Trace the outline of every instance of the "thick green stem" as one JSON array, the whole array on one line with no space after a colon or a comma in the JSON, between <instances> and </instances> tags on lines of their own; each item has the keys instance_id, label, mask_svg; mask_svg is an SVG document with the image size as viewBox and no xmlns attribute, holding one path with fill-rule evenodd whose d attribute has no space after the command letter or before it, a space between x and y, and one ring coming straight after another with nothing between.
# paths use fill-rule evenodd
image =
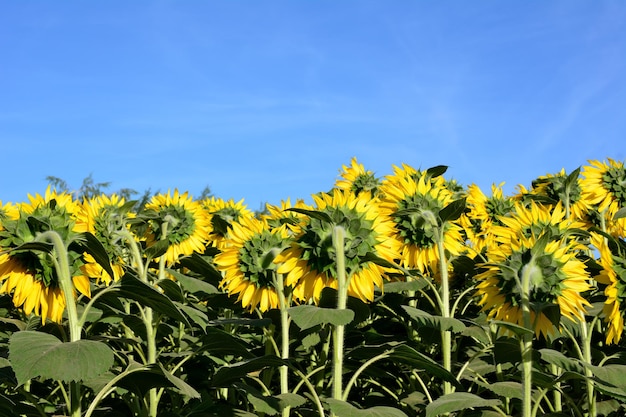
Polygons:
<instances>
[{"instance_id":1,"label":"thick green stem","mask_svg":"<svg viewBox=\"0 0 626 417\"><path fill-rule=\"evenodd\" d=\"M281 358L285 360L289 359L290 354L289 349L289 333L290 321L288 313L289 304L285 295L284 282L284 278L282 274L276 274L275 285L278 297L281 325ZM279 369L281 394L289 393L288 374L288 365L282 365ZM285 407L282 412L283 417L289 417L290 413L290 407Z\"/></svg>"},{"instance_id":2,"label":"thick green stem","mask_svg":"<svg viewBox=\"0 0 626 417\"><path fill-rule=\"evenodd\" d=\"M441 283L440 287L441 313L442 317L447 318L451 317L448 267L445 253L443 231L443 227L441 227L437 239L437 247L439 256L440 279ZM443 366L447 371L452 372L452 364L451 360L452 352L452 335L450 331L445 330L441 332L442 344L442 354ZM443 385L444 395L451 393L455 390L449 381L444 381Z\"/></svg>"},{"instance_id":3,"label":"thick green stem","mask_svg":"<svg viewBox=\"0 0 626 417\"><path fill-rule=\"evenodd\" d=\"M522 270L521 285L521 301L523 320L525 331L520 339L520 343L522 366L522 417L531 417L532 413L532 340L533 336L532 329L532 323L530 305L530 284L531 276L535 267L534 259L531 259L530 263L524 266Z\"/></svg>"},{"instance_id":4,"label":"thick green stem","mask_svg":"<svg viewBox=\"0 0 626 417\"><path fill-rule=\"evenodd\" d=\"M583 360L587 365L592 365L591 342L591 331L588 330L593 328L596 318L589 326L585 320L580 322L582 345ZM585 367L587 396L588 408L588 417L597 417L596 394L593 379L594 376L592 371L589 367Z\"/></svg>"},{"instance_id":5,"label":"thick green stem","mask_svg":"<svg viewBox=\"0 0 626 417\"><path fill-rule=\"evenodd\" d=\"M80 341L82 330L78 316L76 302L74 295L74 291L66 246L61 237L56 231L48 231L41 234L38 239L50 241L53 245L54 249L54 262L60 287L63 292L66 303L66 309L71 342ZM70 382L70 400L68 405L68 409L71 417L81 417L81 383L77 381L75 382Z\"/></svg>"},{"instance_id":6,"label":"thick green stem","mask_svg":"<svg viewBox=\"0 0 626 417\"><path fill-rule=\"evenodd\" d=\"M336 226L333 230L333 242L336 254L336 264L338 287L338 296L337 309L342 310L346 309L347 303L347 295L348 285L346 277L345 264L344 242L345 238L345 231L341 226ZM342 382L343 366L344 332L345 330L345 325L338 325L334 326L333 339L333 399L343 400L343 380Z\"/></svg>"}]
</instances>

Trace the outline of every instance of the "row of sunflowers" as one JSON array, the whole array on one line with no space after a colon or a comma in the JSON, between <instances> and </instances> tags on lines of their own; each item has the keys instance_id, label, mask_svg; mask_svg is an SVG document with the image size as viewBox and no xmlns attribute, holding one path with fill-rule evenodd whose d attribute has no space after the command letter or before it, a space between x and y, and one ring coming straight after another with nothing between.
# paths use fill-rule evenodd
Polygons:
<instances>
[{"instance_id":1,"label":"row of sunflowers","mask_svg":"<svg viewBox=\"0 0 626 417\"><path fill-rule=\"evenodd\" d=\"M134 416L179 415L388 416L483 415L617 416L624 412L626 401L626 366L622 340L626 310L626 167L616 160L594 161L576 170L541 176L509 197L495 184L489 193L475 185L464 187L448 177L445 165L423 170L406 165L392 166L392 173L381 178L354 159L342 168L332 189L312 196L313 204L289 200L253 214L244 203L212 197L198 199L178 191L156 194L143 204L112 194L81 196L51 188L20 203L0 203L0 367L0 411L9 415Z\"/></svg>"}]
</instances>

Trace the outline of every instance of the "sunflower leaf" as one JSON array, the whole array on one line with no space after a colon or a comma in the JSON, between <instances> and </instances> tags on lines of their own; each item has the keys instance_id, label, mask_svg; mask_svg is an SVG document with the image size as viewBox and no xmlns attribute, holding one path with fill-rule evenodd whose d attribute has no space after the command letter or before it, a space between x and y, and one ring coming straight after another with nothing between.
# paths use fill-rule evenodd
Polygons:
<instances>
[{"instance_id":1,"label":"sunflower leaf","mask_svg":"<svg viewBox=\"0 0 626 417\"><path fill-rule=\"evenodd\" d=\"M412 319L422 325L442 331L451 331L454 333L460 333L464 331L466 327L464 323L457 319L450 317L435 316L411 306L403 305L402 307Z\"/></svg>"},{"instance_id":2,"label":"sunflower leaf","mask_svg":"<svg viewBox=\"0 0 626 417\"><path fill-rule=\"evenodd\" d=\"M66 381L78 381L93 378L107 371L114 364L114 354L109 346L101 342L89 340L82 340L64 343L54 336L46 333L31 331L21 331L13 334L9 342L9 359L19 385L23 384L30 379L38 377Z\"/></svg>"},{"instance_id":3,"label":"sunflower leaf","mask_svg":"<svg viewBox=\"0 0 626 417\"><path fill-rule=\"evenodd\" d=\"M466 206L466 198L462 198L457 200L456 200L447 205L439 211L439 217L442 223L442 224L448 221L453 221L459 218L464 211Z\"/></svg>"},{"instance_id":4,"label":"sunflower leaf","mask_svg":"<svg viewBox=\"0 0 626 417\"><path fill-rule=\"evenodd\" d=\"M386 406L377 406L365 409L359 409L344 401L331 398L324 400L330 407L331 412L338 417L407 417L407 414L398 409Z\"/></svg>"},{"instance_id":5,"label":"sunflower leaf","mask_svg":"<svg viewBox=\"0 0 626 417\"><path fill-rule=\"evenodd\" d=\"M190 324L186 317L167 296L161 293L151 286L145 283L130 273L126 273L122 278L117 286L112 291L117 293L121 296L125 298L131 299L151 308L174 319L182 321L189 327Z\"/></svg>"},{"instance_id":6,"label":"sunflower leaf","mask_svg":"<svg viewBox=\"0 0 626 417\"><path fill-rule=\"evenodd\" d=\"M288 309L289 313L293 320L300 329L304 330L320 324L347 325L354 319L355 314L352 310L346 309L340 310L333 308L323 308L311 305L300 305Z\"/></svg>"},{"instance_id":7,"label":"sunflower leaf","mask_svg":"<svg viewBox=\"0 0 626 417\"><path fill-rule=\"evenodd\" d=\"M218 369L213 376L210 382L215 387L224 387L232 385L233 382L238 380L251 373L255 373L269 367L273 368L284 365L287 365L287 361L271 355L261 357L257 357L232 364L226 365Z\"/></svg>"},{"instance_id":8,"label":"sunflower leaf","mask_svg":"<svg viewBox=\"0 0 626 417\"><path fill-rule=\"evenodd\" d=\"M106 250L102 244L92 233L85 232L80 234L78 238L73 243L79 246L79 250L76 252L85 252L89 253L100 266L108 273L110 277L115 277L111 266L110 259Z\"/></svg>"},{"instance_id":9,"label":"sunflower leaf","mask_svg":"<svg viewBox=\"0 0 626 417\"><path fill-rule=\"evenodd\" d=\"M438 165L427 169L426 172L429 177L434 178L442 175L447 171L448 167L449 166L443 165Z\"/></svg>"},{"instance_id":10,"label":"sunflower leaf","mask_svg":"<svg viewBox=\"0 0 626 417\"><path fill-rule=\"evenodd\" d=\"M332 218L327 214L323 212L320 211L310 210L299 208L287 208L286 210L295 212L306 215L326 223L332 224L333 222Z\"/></svg>"},{"instance_id":11,"label":"sunflower leaf","mask_svg":"<svg viewBox=\"0 0 626 417\"><path fill-rule=\"evenodd\" d=\"M626 217L626 207L624 207L620 209L614 214L613 220L615 220Z\"/></svg>"},{"instance_id":12,"label":"sunflower leaf","mask_svg":"<svg viewBox=\"0 0 626 417\"><path fill-rule=\"evenodd\" d=\"M455 392L438 398L426 406L426 417L433 417L448 413L476 407L489 407L501 405L501 401L496 399L484 399L474 394L466 392Z\"/></svg>"}]
</instances>

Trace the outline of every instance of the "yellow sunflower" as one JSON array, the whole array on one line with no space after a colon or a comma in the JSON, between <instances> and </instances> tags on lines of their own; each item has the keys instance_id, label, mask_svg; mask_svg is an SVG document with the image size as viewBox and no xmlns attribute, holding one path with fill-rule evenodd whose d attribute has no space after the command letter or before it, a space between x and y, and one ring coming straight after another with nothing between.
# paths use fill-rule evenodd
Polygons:
<instances>
[{"instance_id":1,"label":"yellow sunflower","mask_svg":"<svg viewBox=\"0 0 626 417\"><path fill-rule=\"evenodd\" d=\"M470 244L476 253L480 253L487 248L495 244L494 236L491 229L494 225L502 225L500 218L509 214L513 209L514 204L513 200L503 195L502 184L497 186L494 184L491 189L491 196L487 197L477 185L473 184L468 187L467 194L467 210L459 219L459 223L463 228Z\"/></svg>"},{"instance_id":2,"label":"yellow sunflower","mask_svg":"<svg viewBox=\"0 0 626 417\"><path fill-rule=\"evenodd\" d=\"M476 276L478 303L485 311L489 311L489 317L523 326L521 282L524 273L530 273L530 292L528 296L531 303L531 318L536 335L550 335L559 324L561 315L573 320L582 320L585 309L589 304L581 295L590 289L589 276L584 263L577 258L582 246L575 240L567 237L565 230L570 223L564 220L564 215L560 211L533 204L529 208L519 205L513 215L502 219L505 226L492 227L496 240L499 244L488 247L486 253L487 263L483 265L484 271Z\"/></svg>"},{"instance_id":3,"label":"yellow sunflower","mask_svg":"<svg viewBox=\"0 0 626 417\"><path fill-rule=\"evenodd\" d=\"M245 217L236 222L231 224L231 229L228 235L228 244L222 245L222 251L215 256L214 261L219 270L223 272L224 277L220 284L220 288L225 289L229 295L238 295L237 302L241 302L242 306L252 311L258 307L261 312L279 307L279 300L274 283L277 266L273 261L277 254L288 245L289 230L284 227L270 228L267 221L251 217Z\"/></svg>"},{"instance_id":4,"label":"yellow sunflower","mask_svg":"<svg viewBox=\"0 0 626 417\"><path fill-rule=\"evenodd\" d=\"M154 195L150 202L145 206L143 215L148 218L149 230L146 243L148 247L164 239L168 244L167 250L164 255L167 266L177 262L180 257L194 253L204 253L212 229L210 215L201 203L192 199L187 192L181 194L176 190L172 193ZM165 224L167 226L165 235L163 232Z\"/></svg>"},{"instance_id":5,"label":"yellow sunflower","mask_svg":"<svg viewBox=\"0 0 626 417\"><path fill-rule=\"evenodd\" d=\"M123 274L123 269L125 254L124 250L126 246L120 239L117 233L127 227L126 221L131 215L125 205L124 199L114 194L110 196L104 195L97 196L83 202L76 214L76 223L75 230L79 232L87 232L93 234L100 242L113 262L111 267L114 274L113 278L89 253L84 255L85 264L80 268L86 276L102 281L108 285L112 281L117 281Z\"/></svg>"},{"instance_id":6,"label":"yellow sunflower","mask_svg":"<svg viewBox=\"0 0 626 417\"><path fill-rule=\"evenodd\" d=\"M620 207L626 207L626 169L623 162L619 162L609 158L608 162L593 161L589 161L590 165L584 166L581 173L583 177L580 183L582 190L582 197L588 201L589 203L598 207L598 211L602 212L608 208L612 203L616 203Z\"/></svg>"},{"instance_id":7,"label":"yellow sunflower","mask_svg":"<svg viewBox=\"0 0 626 417\"><path fill-rule=\"evenodd\" d=\"M232 199L228 200L224 200L220 198L210 197L212 198L205 199L202 203L205 208L211 215L212 229L210 236L210 245L221 248L227 239L227 236L232 224L237 222L241 219L254 217L254 215L247 207L242 200L236 202Z\"/></svg>"},{"instance_id":8,"label":"yellow sunflower","mask_svg":"<svg viewBox=\"0 0 626 417\"><path fill-rule=\"evenodd\" d=\"M626 260L618 247L625 246L623 239L613 241L612 250L607 239L596 233L591 233L591 245L599 252L599 258L598 262L602 268L599 274L595 276L595 279L602 284L606 285L604 292L606 299L603 309L605 320L608 326L607 330L606 339L607 344L618 343L621 339L624 328L624 316L626 313Z\"/></svg>"},{"instance_id":9,"label":"yellow sunflower","mask_svg":"<svg viewBox=\"0 0 626 417\"><path fill-rule=\"evenodd\" d=\"M561 203L566 212L566 216L582 221L586 219L591 208L589 200L583 197L580 177L578 169L569 174L563 168L559 173L542 176L533 181L531 190L526 194L532 198L540 197L542 204L552 204Z\"/></svg>"},{"instance_id":10,"label":"yellow sunflower","mask_svg":"<svg viewBox=\"0 0 626 417\"><path fill-rule=\"evenodd\" d=\"M266 213L261 215L261 218L267 221L271 228L283 227L287 228L291 234L297 234L300 230L302 225L306 219L306 215L296 211L290 210L291 208L300 209L311 210L311 207L305 203L303 199L298 199L295 204L292 205L290 199L285 200L287 201L281 201L281 205L277 206L267 203L266 206Z\"/></svg>"},{"instance_id":11,"label":"yellow sunflower","mask_svg":"<svg viewBox=\"0 0 626 417\"><path fill-rule=\"evenodd\" d=\"M421 273L435 276L438 272L440 254L436 243L438 222L437 218L440 211L454 200L454 193L446 187L446 183L441 176L432 177L424 171L418 176L405 174L418 171L405 170L388 177L383 182L380 189L382 196L380 203L380 214L394 225L390 236L389 245L402 266L407 268L418 269ZM454 256L461 254L465 248L462 235L462 228L454 222L445 222L443 233L443 243L445 250Z\"/></svg>"},{"instance_id":12,"label":"yellow sunflower","mask_svg":"<svg viewBox=\"0 0 626 417\"><path fill-rule=\"evenodd\" d=\"M324 193L313 195L314 203L314 212L289 247L276 257L275 262L280 264L276 272L286 274L285 284L294 287L293 294L296 299L304 302L311 300L318 302L323 288L328 287L337 288L336 258L332 240L334 226L342 226L346 231L345 245L346 275L349 279L348 294L367 302L373 300L375 287L382 288L387 270L376 263L367 259L368 253L389 261L393 260L393 253L387 244L389 235L392 230L392 223L383 219L374 200L366 192L356 195L350 191L335 189L330 194Z\"/></svg>"},{"instance_id":13,"label":"yellow sunflower","mask_svg":"<svg viewBox=\"0 0 626 417\"><path fill-rule=\"evenodd\" d=\"M350 166L343 165L340 174L340 179L336 180L335 187L344 190L348 190L353 192L357 195L362 192L369 192L374 197L377 195L380 184L380 180L375 175L372 171L366 170L363 164L357 162L356 157L352 157Z\"/></svg>"},{"instance_id":14,"label":"yellow sunflower","mask_svg":"<svg viewBox=\"0 0 626 417\"><path fill-rule=\"evenodd\" d=\"M61 321L66 302L59 283L52 252L21 248L22 244L34 242L40 233L51 231L57 232L63 241L69 243L78 235L75 226L75 213L77 206L70 194L57 192L48 188L43 196L38 194L28 196L29 201L18 204L17 209L3 219L0 234L0 240L3 244L0 260L0 293L12 294L13 303L27 314L34 313L40 316L43 323L47 319L57 322ZM82 255L68 251L73 286L81 293L90 297L90 280L79 271L82 264Z\"/></svg>"}]
</instances>

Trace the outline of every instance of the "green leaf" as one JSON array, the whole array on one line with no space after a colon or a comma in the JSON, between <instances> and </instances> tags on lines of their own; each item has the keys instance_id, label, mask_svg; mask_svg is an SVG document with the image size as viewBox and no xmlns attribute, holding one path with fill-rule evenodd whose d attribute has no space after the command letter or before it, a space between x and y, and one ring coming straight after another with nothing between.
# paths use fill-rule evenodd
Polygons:
<instances>
[{"instance_id":1,"label":"green leaf","mask_svg":"<svg viewBox=\"0 0 626 417\"><path fill-rule=\"evenodd\" d=\"M542 359L548 363L556 366L562 369L578 373L582 375L584 372L584 367L580 365L580 362L574 359L568 357L562 353L558 351L546 348L544 348L539 350Z\"/></svg>"},{"instance_id":2,"label":"green leaf","mask_svg":"<svg viewBox=\"0 0 626 417\"><path fill-rule=\"evenodd\" d=\"M332 224L333 222L330 216L324 212L318 211L299 208L288 208L285 210L292 211L303 214L321 221L325 223Z\"/></svg>"},{"instance_id":3,"label":"green leaf","mask_svg":"<svg viewBox=\"0 0 626 417\"><path fill-rule=\"evenodd\" d=\"M505 381L490 383L484 383L480 381L473 381L483 387L489 390L495 394L499 396L507 398L511 398L522 399L522 384L518 382L512 381Z\"/></svg>"},{"instance_id":4,"label":"green leaf","mask_svg":"<svg viewBox=\"0 0 626 417\"><path fill-rule=\"evenodd\" d=\"M114 277L114 273L112 269L109 256L106 250L100 241L90 232L85 232L80 234L74 243L78 245L82 251L89 253L100 266L108 273L110 277Z\"/></svg>"},{"instance_id":5,"label":"green leaf","mask_svg":"<svg viewBox=\"0 0 626 417\"><path fill-rule=\"evenodd\" d=\"M222 354L225 355L233 355L236 357L250 358L254 356L250 351L249 347L242 340L223 330L213 327L208 327L206 330L206 335L202 337L202 346L209 354L214 355Z\"/></svg>"},{"instance_id":6,"label":"green leaf","mask_svg":"<svg viewBox=\"0 0 626 417\"><path fill-rule=\"evenodd\" d=\"M403 281L389 282L385 282L383 290L386 293L399 293L411 291L418 291L424 288L428 285L427 281L424 279L419 279L417 280Z\"/></svg>"},{"instance_id":7,"label":"green leaf","mask_svg":"<svg viewBox=\"0 0 626 417\"><path fill-rule=\"evenodd\" d=\"M426 170L427 175L433 178L443 175L447 170L449 166L441 165L437 165Z\"/></svg>"},{"instance_id":8,"label":"green leaf","mask_svg":"<svg viewBox=\"0 0 626 417\"><path fill-rule=\"evenodd\" d=\"M228 386L233 382L238 380L244 377L248 374L257 372L268 367L278 367L282 365L287 365L288 362L272 355L269 355L261 357L257 357L221 367L215 373L210 383L215 387L224 387Z\"/></svg>"},{"instance_id":9,"label":"green leaf","mask_svg":"<svg viewBox=\"0 0 626 417\"><path fill-rule=\"evenodd\" d=\"M208 294L206 295L212 294L219 293L218 289L214 286L206 282L199 279L182 274L175 270L171 269L167 269L167 272L173 276L180 284L183 289L188 292L194 294L201 293Z\"/></svg>"},{"instance_id":10,"label":"green leaf","mask_svg":"<svg viewBox=\"0 0 626 417\"><path fill-rule=\"evenodd\" d=\"M150 259L154 259L159 257L165 254L170 244L168 240L160 240L145 249L144 252L145 256Z\"/></svg>"},{"instance_id":11,"label":"green leaf","mask_svg":"<svg viewBox=\"0 0 626 417\"><path fill-rule=\"evenodd\" d=\"M331 412L337 417L408 417L403 411L395 408L384 406L377 406L366 409L359 409L344 401L339 400L337 399L329 398L324 401L330 406Z\"/></svg>"},{"instance_id":12,"label":"green leaf","mask_svg":"<svg viewBox=\"0 0 626 417\"><path fill-rule=\"evenodd\" d=\"M208 261L206 257L197 253L193 253L192 255L181 258L178 261L181 266L199 274L208 281L209 285L218 286L223 277L211 262ZM210 247L206 251L214 248Z\"/></svg>"},{"instance_id":13,"label":"green leaf","mask_svg":"<svg viewBox=\"0 0 626 417\"><path fill-rule=\"evenodd\" d=\"M393 350L389 355L390 359L399 362L407 364L415 368L424 370L428 374L449 382L453 384L460 389L462 388L460 383L456 380L455 376L440 365L431 358L421 353L409 346L402 344L393 348Z\"/></svg>"},{"instance_id":14,"label":"green leaf","mask_svg":"<svg viewBox=\"0 0 626 417\"><path fill-rule=\"evenodd\" d=\"M442 223L442 224L449 221L453 221L459 218L464 211L466 206L466 198L462 198L452 202L443 208L439 212L439 217Z\"/></svg>"},{"instance_id":15,"label":"green leaf","mask_svg":"<svg viewBox=\"0 0 626 417\"><path fill-rule=\"evenodd\" d=\"M302 305L289 308L288 311L294 322L300 329L304 330L320 324L347 325L354 319L354 311L347 309L341 310L329 308L323 308L311 305Z\"/></svg>"},{"instance_id":16,"label":"green leaf","mask_svg":"<svg viewBox=\"0 0 626 417\"><path fill-rule=\"evenodd\" d=\"M595 384L599 390L623 401L626 401L626 365L608 364L610 365L598 366L585 365L592 370L594 377Z\"/></svg>"},{"instance_id":17,"label":"green leaf","mask_svg":"<svg viewBox=\"0 0 626 417\"><path fill-rule=\"evenodd\" d=\"M168 380L168 382L182 394L185 396L192 398L199 398L202 396L194 388L181 379L175 376L167 370L159 363L158 365L162 375Z\"/></svg>"},{"instance_id":18,"label":"green leaf","mask_svg":"<svg viewBox=\"0 0 626 417\"><path fill-rule=\"evenodd\" d=\"M78 381L95 377L105 372L113 365L114 359L113 351L105 344L97 341L85 340L64 343L52 335L46 333L30 331L22 331L12 334L9 343L9 359L16 376L19 386L30 379L38 377L66 381Z\"/></svg>"},{"instance_id":19,"label":"green leaf","mask_svg":"<svg viewBox=\"0 0 626 417\"><path fill-rule=\"evenodd\" d=\"M119 283L112 291L119 294L119 296L133 300L156 311L174 319L184 322L188 327L190 324L186 317L167 296L161 293L151 286L145 283L130 273L126 273L122 278Z\"/></svg>"},{"instance_id":20,"label":"green leaf","mask_svg":"<svg viewBox=\"0 0 626 417\"><path fill-rule=\"evenodd\" d=\"M413 319L419 324L442 331L451 331L454 333L460 333L464 331L466 327L464 323L457 319L438 316L434 316L426 312L411 306L403 305L402 307L409 315Z\"/></svg>"},{"instance_id":21,"label":"green leaf","mask_svg":"<svg viewBox=\"0 0 626 417\"><path fill-rule=\"evenodd\" d=\"M527 329L526 328L516 324L504 321L494 320L490 321L497 326L501 327L517 335L517 336L521 336L524 334L534 334L533 330Z\"/></svg>"},{"instance_id":22,"label":"green leaf","mask_svg":"<svg viewBox=\"0 0 626 417\"><path fill-rule=\"evenodd\" d=\"M484 399L474 394L465 392L455 392L438 398L426 406L426 417L433 417L448 413L472 408L489 407L496 407L501 405L501 401L496 399Z\"/></svg>"},{"instance_id":23,"label":"green leaf","mask_svg":"<svg viewBox=\"0 0 626 417\"><path fill-rule=\"evenodd\" d=\"M200 310L190 305L175 302L174 304L187 316L197 325L203 330L208 324L209 320L207 314Z\"/></svg>"}]
</instances>

